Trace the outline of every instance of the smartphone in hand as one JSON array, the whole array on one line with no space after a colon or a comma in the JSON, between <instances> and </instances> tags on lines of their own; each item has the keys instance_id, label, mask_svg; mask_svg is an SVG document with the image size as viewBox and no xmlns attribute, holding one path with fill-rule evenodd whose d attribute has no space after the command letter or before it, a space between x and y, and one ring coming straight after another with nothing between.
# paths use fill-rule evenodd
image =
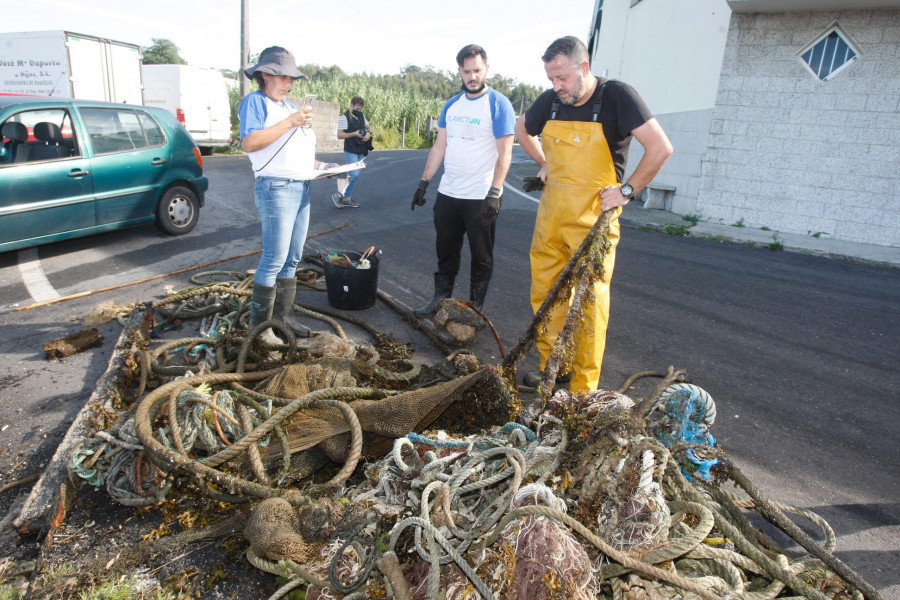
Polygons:
<instances>
[{"instance_id":1,"label":"smartphone in hand","mask_svg":"<svg viewBox=\"0 0 900 600\"><path fill-rule=\"evenodd\" d=\"M311 111L313 102L316 98L316 94L306 94L304 101L304 108L308 107ZM305 128L311 128L311 123L303 127Z\"/></svg>"}]
</instances>

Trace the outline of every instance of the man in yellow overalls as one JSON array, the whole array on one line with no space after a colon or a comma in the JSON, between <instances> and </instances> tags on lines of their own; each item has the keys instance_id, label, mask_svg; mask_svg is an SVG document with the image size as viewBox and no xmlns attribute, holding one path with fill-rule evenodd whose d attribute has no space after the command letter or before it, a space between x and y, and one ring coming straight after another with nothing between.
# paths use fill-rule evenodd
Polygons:
<instances>
[{"instance_id":1,"label":"man in yellow overalls","mask_svg":"<svg viewBox=\"0 0 900 600\"><path fill-rule=\"evenodd\" d=\"M554 88L542 94L516 123L516 134L522 148L540 167L538 188L543 186L530 253L532 278L531 301L535 312L541 306L566 265L603 211L615 210L609 229L610 250L604 265L605 280L594 284L594 301L585 306L584 317L575 333L575 348L569 389L573 392L598 389L609 313L609 284L612 276L620 230L618 218L622 207L646 186L658 173L672 152L671 143L636 91L622 82L601 79L591 74L588 50L578 38L568 36L554 41L542 57L547 75ZM541 370L528 373L523 381L535 387L540 381L554 343L566 317L567 306L559 305L551 312L546 331L537 338ZM622 182L628 148L633 136L644 147L644 155L627 182Z\"/></svg>"}]
</instances>

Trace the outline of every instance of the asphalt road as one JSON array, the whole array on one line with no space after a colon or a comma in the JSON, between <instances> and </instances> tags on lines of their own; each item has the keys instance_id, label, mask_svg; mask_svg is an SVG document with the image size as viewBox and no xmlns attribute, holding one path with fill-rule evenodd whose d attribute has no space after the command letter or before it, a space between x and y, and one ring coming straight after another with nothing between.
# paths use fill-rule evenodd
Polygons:
<instances>
[{"instance_id":1,"label":"asphalt road","mask_svg":"<svg viewBox=\"0 0 900 600\"><path fill-rule=\"evenodd\" d=\"M612 315L601 387L616 389L635 372L677 366L715 398L719 413L713 432L733 460L774 500L815 510L831 523L839 537L836 554L889 597L900 597L900 376L900 270L624 228L612 288ZM259 250L259 225L252 199L252 173L244 156L205 158L211 185L196 231L179 239L163 236L150 226L59 243L29 251L0 254L0 484L39 471L105 369L119 325L103 324L104 346L55 363L44 360L41 344L84 328L79 320L95 305L108 299L119 303L162 297L164 286L187 287L189 273L28 310L15 311L40 299L99 289ZM371 155L353 196L362 208L337 210L331 202L332 181L314 183L311 234L346 225L346 229L311 239L307 250L361 250L373 244L382 250L379 288L410 307L425 303L431 297L431 274L435 267L431 208L437 185L428 191L429 205L410 212L409 203L427 156L424 151L377 151ZM530 323L528 251L537 201L508 190L497 228L494 277L485 308L509 349ZM411 331L381 304L360 314L436 361L440 358L420 333ZM474 347L485 362L499 362L499 349L490 334L483 331ZM213 266L209 269L242 270L255 267L257 254ZM534 164L516 164L507 182L520 190L521 177L535 173ZM454 296L467 299L468 254ZM10 491L0 498L0 515L16 498ZM520 373L536 365L533 354L520 365Z\"/></svg>"}]
</instances>

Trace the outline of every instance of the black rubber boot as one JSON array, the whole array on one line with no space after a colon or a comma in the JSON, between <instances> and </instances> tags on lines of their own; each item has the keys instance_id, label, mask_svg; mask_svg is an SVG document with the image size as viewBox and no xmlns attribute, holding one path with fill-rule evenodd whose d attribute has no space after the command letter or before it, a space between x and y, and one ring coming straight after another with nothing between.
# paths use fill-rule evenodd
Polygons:
<instances>
[{"instance_id":1,"label":"black rubber boot","mask_svg":"<svg viewBox=\"0 0 900 600\"><path fill-rule=\"evenodd\" d=\"M292 330L297 337L310 337L311 333L310 329L296 320L294 314L295 309L294 304L297 287L297 279L293 277L291 278L276 278L275 297L273 309L273 318L282 322Z\"/></svg>"},{"instance_id":2,"label":"black rubber boot","mask_svg":"<svg viewBox=\"0 0 900 600\"><path fill-rule=\"evenodd\" d=\"M539 370L527 372L523 379L523 384L527 386L537 388L544 376L544 372ZM566 373L557 376L556 383L559 384L568 384L571 378L571 373Z\"/></svg>"},{"instance_id":3,"label":"black rubber boot","mask_svg":"<svg viewBox=\"0 0 900 600\"><path fill-rule=\"evenodd\" d=\"M435 289L433 298L427 305L413 310L413 314L421 317L430 316L435 310L440 300L451 297L454 285L454 278L437 273L434 276Z\"/></svg>"},{"instance_id":4,"label":"black rubber boot","mask_svg":"<svg viewBox=\"0 0 900 600\"><path fill-rule=\"evenodd\" d=\"M248 326L248 331L251 330L259 324L272 318L275 295L275 287L265 286L254 283L252 296L247 304L250 314ZM260 334L259 339L268 344L281 344L281 342L270 328Z\"/></svg>"},{"instance_id":5,"label":"black rubber boot","mask_svg":"<svg viewBox=\"0 0 900 600\"><path fill-rule=\"evenodd\" d=\"M470 283L470 300L478 311L481 311L485 300L487 291L488 291L489 281L484 281L480 282L474 282Z\"/></svg>"}]
</instances>

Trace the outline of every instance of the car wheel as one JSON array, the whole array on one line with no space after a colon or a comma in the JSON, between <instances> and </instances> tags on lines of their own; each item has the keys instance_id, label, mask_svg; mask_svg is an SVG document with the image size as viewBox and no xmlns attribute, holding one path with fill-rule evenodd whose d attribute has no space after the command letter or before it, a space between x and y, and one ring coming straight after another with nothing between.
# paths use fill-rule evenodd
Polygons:
<instances>
[{"instance_id":1,"label":"car wheel","mask_svg":"<svg viewBox=\"0 0 900 600\"><path fill-rule=\"evenodd\" d=\"M164 193L159 203L156 224L161 231L173 235L179 235L188 233L193 230L197 222L199 214L199 204L196 194L189 188L182 186L173 186Z\"/></svg>"}]
</instances>

